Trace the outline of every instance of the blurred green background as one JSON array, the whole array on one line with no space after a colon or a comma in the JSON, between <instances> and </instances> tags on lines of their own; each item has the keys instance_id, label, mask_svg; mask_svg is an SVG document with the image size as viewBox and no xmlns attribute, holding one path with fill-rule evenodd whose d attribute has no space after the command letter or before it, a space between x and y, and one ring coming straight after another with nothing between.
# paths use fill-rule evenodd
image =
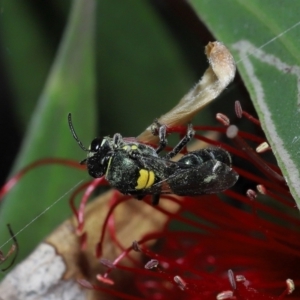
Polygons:
<instances>
[{"instance_id":1,"label":"blurred green background","mask_svg":"<svg viewBox=\"0 0 300 300\"><path fill-rule=\"evenodd\" d=\"M179 0L127 0L80 0L70 1L52 0L42 1L30 0L24 1L9 0L0 2L0 55L1 119L0 134L2 143L0 158L1 162L0 183L23 167L41 157L55 157L70 158L80 162L85 156L72 137L67 124L67 113L72 112L74 125L80 139L87 146L95 135L111 135L118 131L124 136L136 136L157 117L166 112L199 80L207 66L204 47L209 41L215 40L187 3ZM0 214L0 246L9 238L5 224L9 222L16 233L35 217L81 180L86 180L89 176L84 172L57 166L45 166L33 171L22 180L4 200ZM71 213L67 196L17 236L21 251L19 259L23 258L49 233ZM222 97L203 111L193 123L200 124L214 123L214 114L221 111L233 117L233 101L242 98L245 107L250 106L242 81L238 78Z\"/></svg>"}]
</instances>

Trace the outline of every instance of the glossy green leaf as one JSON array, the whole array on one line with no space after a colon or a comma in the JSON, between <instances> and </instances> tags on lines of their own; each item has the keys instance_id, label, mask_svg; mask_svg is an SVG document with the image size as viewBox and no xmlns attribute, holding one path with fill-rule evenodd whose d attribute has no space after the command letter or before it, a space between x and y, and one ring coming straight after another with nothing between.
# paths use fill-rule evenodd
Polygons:
<instances>
[{"instance_id":1,"label":"glossy green leaf","mask_svg":"<svg viewBox=\"0 0 300 300\"><path fill-rule=\"evenodd\" d=\"M72 112L76 129L81 137L83 132L93 132L95 128L95 73L94 44L95 12L96 0L79 0L74 1L66 29L53 65L31 120L23 145L12 174L23 167L39 158L48 157L73 158L77 160L85 155L73 139L68 128L67 117L68 112ZM20 246L19 260L25 257L35 246L40 241L71 213L66 196L60 201L51 207L51 213L40 214L79 182L87 177L85 173L62 166L43 166L33 170L18 183L5 199L1 209L0 222L0 234L2 243L8 235L5 223L10 223L15 233L24 230L17 236ZM33 219L34 223L23 230Z\"/></svg>"},{"instance_id":2,"label":"glossy green leaf","mask_svg":"<svg viewBox=\"0 0 300 300\"><path fill-rule=\"evenodd\" d=\"M268 0L238 1L228 0L220 1L198 0L190 0L191 3L201 18L219 40L225 43L232 51L237 62L238 69L248 89L262 124L262 126L292 193L299 207L300 203L300 150L300 120L299 116L300 98L300 71L299 38L300 26L299 17L300 1L286 1L283 6L279 1Z\"/></svg>"}]
</instances>

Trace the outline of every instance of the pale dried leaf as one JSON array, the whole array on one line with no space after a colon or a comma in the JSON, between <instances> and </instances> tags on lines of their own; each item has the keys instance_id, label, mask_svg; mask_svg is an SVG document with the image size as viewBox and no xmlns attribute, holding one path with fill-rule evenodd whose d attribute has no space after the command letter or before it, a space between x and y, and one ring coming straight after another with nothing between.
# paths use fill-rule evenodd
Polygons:
<instances>
[{"instance_id":1,"label":"pale dried leaf","mask_svg":"<svg viewBox=\"0 0 300 300\"><path fill-rule=\"evenodd\" d=\"M181 125L190 122L195 115L205 106L217 97L228 85L234 78L236 69L235 63L233 57L227 48L221 42L211 42L205 47L205 52L208 58L209 63L209 67L206 71L201 79L190 92L186 94L176 106L167 113L159 118L158 122L168 126ZM157 142L158 138L154 136L151 131L151 126L149 126L143 133L138 136L138 140L146 142Z\"/></svg>"},{"instance_id":2,"label":"pale dried leaf","mask_svg":"<svg viewBox=\"0 0 300 300\"><path fill-rule=\"evenodd\" d=\"M17 266L8 274L0 285L0 295L5 295L4 299L36 300L41 299L103 299L104 295L97 291L82 289L76 280L83 278L95 284L101 285L96 279L96 275L105 271L105 267L101 265L95 255L95 248L100 236L102 226L109 209L109 203L114 195L117 191L111 190L87 205L85 215L85 229L88 236L87 247L83 252L76 231L76 223L75 218L68 219L50 235L27 259ZM151 206L142 202L131 199L119 205L114 214L117 237L125 248L129 247L134 240L139 240L144 234L161 229L165 224L167 220L166 216ZM102 257L112 261L121 253L112 241L108 233L106 233ZM159 204L170 212L178 211L178 205L162 198ZM117 271L111 273L114 281L130 282L130 277ZM123 264L131 265L129 261L123 260ZM113 299L106 294L104 299ZM135 253L137 258L139 254Z\"/></svg>"}]
</instances>

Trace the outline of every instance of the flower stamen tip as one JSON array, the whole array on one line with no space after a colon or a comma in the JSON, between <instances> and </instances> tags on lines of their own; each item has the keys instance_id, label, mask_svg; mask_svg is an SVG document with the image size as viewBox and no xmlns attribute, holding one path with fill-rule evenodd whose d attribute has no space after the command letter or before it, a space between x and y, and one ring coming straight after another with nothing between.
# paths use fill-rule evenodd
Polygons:
<instances>
[{"instance_id":1,"label":"flower stamen tip","mask_svg":"<svg viewBox=\"0 0 300 300\"><path fill-rule=\"evenodd\" d=\"M291 294L295 289L295 285L293 280L292 279L288 279L286 280L287 290L288 294Z\"/></svg>"},{"instance_id":2,"label":"flower stamen tip","mask_svg":"<svg viewBox=\"0 0 300 300\"><path fill-rule=\"evenodd\" d=\"M239 131L237 126L235 125L230 125L227 129L226 134L228 138L232 139L236 137L238 133L238 131Z\"/></svg>"},{"instance_id":3,"label":"flower stamen tip","mask_svg":"<svg viewBox=\"0 0 300 300\"><path fill-rule=\"evenodd\" d=\"M102 258L99 260L100 264L101 264L106 267L110 269L116 268L115 267L115 265L110 260L103 258Z\"/></svg>"},{"instance_id":4,"label":"flower stamen tip","mask_svg":"<svg viewBox=\"0 0 300 300\"><path fill-rule=\"evenodd\" d=\"M235 101L235 111L236 115L238 118L242 118L243 111L242 108L241 104L239 100Z\"/></svg>"},{"instance_id":5,"label":"flower stamen tip","mask_svg":"<svg viewBox=\"0 0 300 300\"><path fill-rule=\"evenodd\" d=\"M236 287L236 282L235 280L233 271L230 269L228 271L228 275L229 281L231 285L234 290L238 287Z\"/></svg>"},{"instance_id":6,"label":"flower stamen tip","mask_svg":"<svg viewBox=\"0 0 300 300\"><path fill-rule=\"evenodd\" d=\"M83 287L87 289L93 289L93 285L88 281L84 279L78 279L77 282Z\"/></svg>"},{"instance_id":7,"label":"flower stamen tip","mask_svg":"<svg viewBox=\"0 0 300 300\"><path fill-rule=\"evenodd\" d=\"M248 189L246 193L247 197L251 200L253 200L257 198L257 194L254 190L250 189Z\"/></svg>"},{"instance_id":8,"label":"flower stamen tip","mask_svg":"<svg viewBox=\"0 0 300 300\"><path fill-rule=\"evenodd\" d=\"M156 268L159 264L158 260L152 259L150 261L146 263L145 268L146 269L151 269Z\"/></svg>"},{"instance_id":9,"label":"flower stamen tip","mask_svg":"<svg viewBox=\"0 0 300 300\"><path fill-rule=\"evenodd\" d=\"M219 300L232 299L233 297L233 292L231 291L225 291L221 293L219 293L216 297L216 299Z\"/></svg>"},{"instance_id":10,"label":"flower stamen tip","mask_svg":"<svg viewBox=\"0 0 300 300\"><path fill-rule=\"evenodd\" d=\"M258 192L264 195L268 194L267 193L267 188L266 190L265 186L261 185L257 185L257 188Z\"/></svg>"},{"instance_id":11,"label":"flower stamen tip","mask_svg":"<svg viewBox=\"0 0 300 300\"><path fill-rule=\"evenodd\" d=\"M114 281L113 280L103 276L99 274L97 274L96 277L98 281L109 285L114 285Z\"/></svg>"},{"instance_id":12,"label":"flower stamen tip","mask_svg":"<svg viewBox=\"0 0 300 300\"><path fill-rule=\"evenodd\" d=\"M176 275L174 278L174 281L178 286L181 290L185 290L186 286L186 284L180 276Z\"/></svg>"},{"instance_id":13,"label":"flower stamen tip","mask_svg":"<svg viewBox=\"0 0 300 300\"><path fill-rule=\"evenodd\" d=\"M246 281L246 278L242 275L236 275L236 281L238 282L242 282Z\"/></svg>"},{"instance_id":14,"label":"flower stamen tip","mask_svg":"<svg viewBox=\"0 0 300 300\"><path fill-rule=\"evenodd\" d=\"M137 252L141 252L141 249L137 241L133 241L132 245L132 249Z\"/></svg>"},{"instance_id":15,"label":"flower stamen tip","mask_svg":"<svg viewBox=\"0 0 300 300\"><path fill-rule=\"evenodd\" d=\"M262 153L267 151L270 150L271 150L271 148L267 142L265 142L261 143L256 149L257 154L258 153Z\"/></svg>"},{"instance_id":16,"label":"flower stamen tip","mask_svg":"<svg viewBox=\"0 0 300 300\"><path fill-rule=\"evenodd\" d=\"M230 124L230 120L226 115L221 113L217 113L216 116L216 120L220 122L221 124L225 126L229 126Z\"/></svg>"}]
</instances>

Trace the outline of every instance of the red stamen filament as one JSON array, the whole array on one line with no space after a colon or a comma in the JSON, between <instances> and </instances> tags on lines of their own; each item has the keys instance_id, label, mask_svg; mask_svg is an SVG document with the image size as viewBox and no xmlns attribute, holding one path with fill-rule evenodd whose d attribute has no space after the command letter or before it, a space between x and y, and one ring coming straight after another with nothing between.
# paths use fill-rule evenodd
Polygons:
<instances>
[{"instance_id":1,"label":"red stamen filament","mask_svg":"<svg viewBox=\"0 0 300 300\"><path fill-rule=\"evenodd\" d=\"M55 158L45 158L36 161L30 164L24 168L16 174L5 183L0 190L0 199L2 199L14 186L21 178L34 168L51 164L51 165L56 164L64 166L67 166L78 169L85 169L85 167L80 165L76 162L74 160Z\"/></svg>"}]
</instances>

